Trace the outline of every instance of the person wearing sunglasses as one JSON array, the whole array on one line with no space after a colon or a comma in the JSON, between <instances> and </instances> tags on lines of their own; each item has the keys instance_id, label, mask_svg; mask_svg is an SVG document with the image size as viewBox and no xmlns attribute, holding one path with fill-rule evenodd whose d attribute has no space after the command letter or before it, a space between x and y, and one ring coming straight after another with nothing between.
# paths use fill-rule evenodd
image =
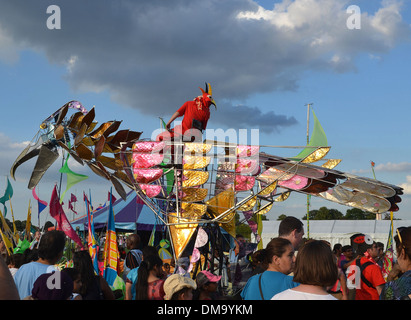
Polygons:
<instances>
[{"instance_id":1,"label":"person wearing sunglasses","mask_svg":"<svg viewBox=\"0 0 411 320\"><path fill-rule=\"evenodd\" d=\"M397 260L398 265L401 270L402 274L398 279L391 281L387 282L384 287L381 293L380 298L382 300L410 300L411 296L411 227L401 227L396 230L396 235L394 238L396 244Z\"/></svg>"}]
</instances>

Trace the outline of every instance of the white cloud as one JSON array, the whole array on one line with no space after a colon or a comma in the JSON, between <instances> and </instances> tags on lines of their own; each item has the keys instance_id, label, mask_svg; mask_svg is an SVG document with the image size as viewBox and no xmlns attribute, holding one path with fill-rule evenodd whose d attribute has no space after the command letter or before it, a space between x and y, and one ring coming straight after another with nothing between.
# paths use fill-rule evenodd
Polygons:
<instances>
[{"instance_id":1,"label":"white cloud","mask_svg":"<svg viewBox=\"0 0 411 320\"><path fill-rule=\"evenodd\" d=\"M223 101L227 112L235 112L231 101L243 101L252 95L276 91L297 90L299 80L306 71L350 72L356 69L355 60L358 55L364 53L374 56L381 56L407 37L410 29L401 16L401 8L398 1L385 1L373 15L362 11L362 29L349 31L346 25L348 1L336 0L284 0L275 4L273 10L266 10L250 0L234 0L214 1L210 0L174 1L146 0L103 1L91 0L86 2L77 0L55 2L61 7L62 21L61 30L48 30L45 26L47 16L44 4L37 1L16 1L0 0L0 43L9 41L9 53L0 51L0 59L10 58L22 47L45 53L50 62L64 65L67 69L66 79L74 90L100 92L107 89L114 101L137 109L148 115L161 116L172 113L187 100L199 95L198 87L206 81L212 83L216 103ZM278 130L281 120L288 117L280 109L274 113L259 111L252 120L264 122L268 117L274 125L273 131ZM246 111L240 122L250 123L249 111L254 110L254 106L244 106ZM283 126L292 126L296 121L288 121Z\"/></svg>"},{"instance_id":2,"label":"white cloud","mask_svg":"<svg viewBox=\"0 0 411 320\"><path fill-rule=\"evenodd\" d=\"M400 187L404 189L404 191L403 189L404 194L409 195L411 195L411 175L408 175L406 178L406 182L402 184L399 185Z\"/></svg>"},{"instance_id":3,"label":"white cloud","mask_svg":"<svg viewBox=\"0 0 411 320\"><path fill-rule=\"evenodd\" d=\"M18 53L19 47L7 33L5 30L0 27L0 60L10 64L12 64L18 61Z\"/></svg>"},{"instance_id":4,"label":"white cloud","mask_svg":"<svg viewBox=\"0 0 411 320\"><path fill-rule=\"evenodd\" d=\"M410 172L411 170L411 163L408 162L394 163L389 162L385 164L380 164L375 166L374 170L377 171L399 172Z\"/></svg>"}]
</instances>

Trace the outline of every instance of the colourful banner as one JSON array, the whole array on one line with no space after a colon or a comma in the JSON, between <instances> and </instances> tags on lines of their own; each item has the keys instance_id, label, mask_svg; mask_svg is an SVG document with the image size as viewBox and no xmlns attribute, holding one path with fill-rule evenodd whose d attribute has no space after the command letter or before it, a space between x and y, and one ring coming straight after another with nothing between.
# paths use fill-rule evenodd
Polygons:
<instances>
[{"instance_id":1,"label":"colourful banner","mask_svg":"<svg viewBox=\"0 0 411 320\"><path fill-rule=\"evenodd\" d=\"M34 187L32 191L33 198L38 201L38 219L40 214L48 205L48 203L47 202L40 199L36 193L36 187Z\"/></svg>"},{"instance_id":2,"label":"colourful banner","mask_svg":"<svg viewBox=\"0 0 411 320\"><path fill-rule=\"evenodd\" d=\"M109 210L107 226L106 238L104 252L104 277L107 282L110 286L113 286L117 276L117 266L119 255L118 251L116 234L115 225L115 217L112 204L112 194L110 198Z\"/></svg>"},{"instance_id":3,"label":"colourful banner","mask_svg":"<svg viewBox=\"0 0 411 320\"><path fill-rule=\"evenodd\" d=\"M87 197L83 191L84 199L86 205L88 220L88 246L90 255L93 262L93 266L96 273L97 274L99 274L98 259L98 252L99 248L96 240L94 228L93 215L90 203Z\"/></svg>"},{"instance_id":4,"label":"colourful banner","mask_svg":"<svg viewBox=\"0 0 411 320\"><path fill-rule=\"evenodd\" d=\"M76 243L83 249L83 245L80 238L72 227L60 203L59 198L57 192L57 186L55 186L53 190L52 195L50 201L50 215L57 221L58 225L58 229L63 231L66 235Z\"/></svg>"},{"instance_id":5,"label":"colourful banner","mask_svg":"<svg viewBox=\"0 0 411 320\"><path fill-rule=\"evenodd\" d=\"M386 281L389 274L392 269L393 265L393 252L394 254L393 247L392 235L393 233L393 212L391 212L391 219L390 230L387 245L386 250L383 261L383 265L382 272L383 276Z\"/></svg>"},{"instance_id":6,"label":"colourful banner","mask_svg":"<svg viewBox=\"0 0 411 320\"><path fill-rule=\"evenodd\" d=\"M31 233L30 235L31 227L31 202L29 199L29 204L27 217L26 221L25 238L26 239L29 241L31 240Z\"/></svg>"}]
</instances>

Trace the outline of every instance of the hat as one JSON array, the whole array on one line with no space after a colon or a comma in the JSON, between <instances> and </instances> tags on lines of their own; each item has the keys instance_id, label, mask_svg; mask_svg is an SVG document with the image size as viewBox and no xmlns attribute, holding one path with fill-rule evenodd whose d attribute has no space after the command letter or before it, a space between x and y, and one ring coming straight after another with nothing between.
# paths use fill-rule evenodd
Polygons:
<instances>
[{"instance_id":1,"label":"hat","mask_svg":"<svg viewBox=\"0 0 411 320\"><path fill-rule=\"evenodd\" d=\"M169 276L164 283L164 290L165 294L164 298L165 300L169 300L172 298L173 294L179 291L184 288L189 288L196 289L197 287L196 282L192 279L188 277L185 277L179 274L174 274L170 276Z\"/></svg>"},{"instance_id":2,"label":"hat","mask_svg":"<svg viewBox=\"0 0 411 320\"><path fill-rule=\"evenodd\" d=\"M356 254L364 254L364 252L368 249L372 247L373 243L373 239L368 235L360 233L357 233L350 237L351 243L353 250Z\"/></svg>"},{"instance_id":3,"label":"hat","mask_svg":"<svg viewBox=\"0 0 411 320\"><path fill-rule=\"evenodd\" d=\"M221 276L217 276L208 271L204 270L199 273L198 272L196 279L198 288L210 282L218 282L221 278Z\"/></svg>"},{"instance_id":4,"label":"hat","mask_svg":"<svg viewBox=\"0 0 411 320\"><path fill-rule=\"evenodd\" d=\"M51 273L47 273L40 275L34 283L32 291L32 298L39 300L66 300L72 295L73 287L73 281L67 273L58 271L54 271Z\"/></svg>"}]
</instances>

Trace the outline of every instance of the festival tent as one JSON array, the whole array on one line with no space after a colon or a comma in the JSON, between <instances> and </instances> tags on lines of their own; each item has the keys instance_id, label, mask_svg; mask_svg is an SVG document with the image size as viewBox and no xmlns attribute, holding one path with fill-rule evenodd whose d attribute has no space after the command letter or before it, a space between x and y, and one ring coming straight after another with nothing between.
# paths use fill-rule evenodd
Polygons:
<instances>
[{"instance_id":1,"label":"festival tent","mask_svg":"<svg viewBox=\"0 0 411 320\"><path fill-rule=\"evenodd\" d=\"M163 229L162 221L157 221L155 213L140 201L138 201L137 194L133 191L128 193L125 201L120 198L113 203L113 209L115 216L115 227L117 230L134 231L136 230L136 221L137 223L137 231L152 231L155 225L158 232ZM99 229L103 228L107 225L109 209L109 205L93 212L94 229ZM85 215L70 222L75 229L78 227L80 231L87 230L88 220L86 215Z\"/></svg>"},{"instance_id":2,"label":"festival tent","mask_svg":"<svg viewBox=\"0 0 411 320\"><path fill-rule=\"evenodd\" d=\"M361 233L369 235L376 242L381 242L386 246L389 235L391 222L390 220L310 220L308 223L306 220L302 220L304 227L304 237L307 237L309 230L309 239L326 240L333 246L338 243L345 245L349 245L351 236L357 233ZM263 222L263 230L261 235L264 247L266 246L271 239L278 236L278 229L281 221L275 221L267 220ZM404 226L406 227L411 226L411 220L393 220L393 224L394 236L396 228Z\"/></svg>"}]
</instances>

